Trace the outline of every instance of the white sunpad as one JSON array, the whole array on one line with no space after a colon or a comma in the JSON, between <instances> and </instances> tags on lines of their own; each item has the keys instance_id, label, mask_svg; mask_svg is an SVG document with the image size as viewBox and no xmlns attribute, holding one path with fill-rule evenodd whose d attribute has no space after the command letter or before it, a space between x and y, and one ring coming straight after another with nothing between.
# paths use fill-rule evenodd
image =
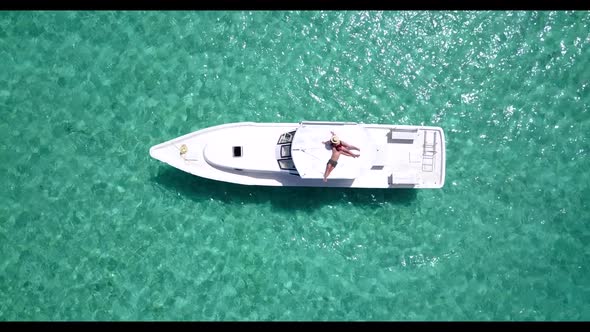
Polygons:
<instances>
[{"instance_id":1,"label":"white sunpad","mask_svg":"<svg viewBox=\"0 0 590 332\"><path fill-rule=\"evenodd\" d=\"M355 150L354 153L359 153L361 156L357 158L350 157L345 155L340 156L337 167L330 173L330 178L337 179L355 179L363 172L370 169L376 153L376 148L369 135L366 129L356 124L333 125L321 124L304 124L297 131L294 137L292 145L292 157L300 176L307 179L322 179L326 168L326 165L332 154L331 150L321 143L330 139L331 135L331 131L335 132L342 141L360 148L360 152Z\"/></svg>"}]
</instances>

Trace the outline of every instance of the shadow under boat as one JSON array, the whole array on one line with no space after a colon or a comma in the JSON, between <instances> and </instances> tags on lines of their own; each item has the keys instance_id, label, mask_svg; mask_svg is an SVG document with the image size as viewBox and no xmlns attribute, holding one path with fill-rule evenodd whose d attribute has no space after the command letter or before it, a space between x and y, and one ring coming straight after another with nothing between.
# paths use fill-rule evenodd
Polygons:
<instances>
[{"instance_id":1,"label":"shadow under boat","mask_svg":"<svg viewBox=\"0 0 590 332\"><path fill-rule=\"evenodd\" d=\"M166 166L161 166L157 175L152 178L153 183L172 193L178 193L184 197L196 201L214 199L229 203L261 203L270 202L274 208L286 210L306 210L337 203L349 202L358 206L377 206L383 203L408 205L416 199L417 189L407 188L391 189L369 188L323 187L248 186L213 180L200 177Z\"/></svg>"}]
</instances>

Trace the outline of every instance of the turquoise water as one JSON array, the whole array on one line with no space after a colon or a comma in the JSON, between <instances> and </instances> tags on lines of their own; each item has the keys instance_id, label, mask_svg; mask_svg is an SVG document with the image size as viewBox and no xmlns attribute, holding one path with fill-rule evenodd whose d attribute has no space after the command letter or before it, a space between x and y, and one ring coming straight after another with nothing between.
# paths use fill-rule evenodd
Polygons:
<instances>
[{"instance_id":1,"label":"turquoise water","mask_svg":"<svg viewBox=\"0 0 590 332\"><path fill-rule=\"evenodd\" d=\"M367 12L345 11L317 12L0 12L0 320L567 320L590 320L590 161L590 12L445 12ZM447 172L445 188L435 190L364 190L249 187L211 181L186 174L148 157L149 146L213 125L239 121L296 122L302 120L326 120L442 126L446 132Z\"/></svg>"}]
</instances>

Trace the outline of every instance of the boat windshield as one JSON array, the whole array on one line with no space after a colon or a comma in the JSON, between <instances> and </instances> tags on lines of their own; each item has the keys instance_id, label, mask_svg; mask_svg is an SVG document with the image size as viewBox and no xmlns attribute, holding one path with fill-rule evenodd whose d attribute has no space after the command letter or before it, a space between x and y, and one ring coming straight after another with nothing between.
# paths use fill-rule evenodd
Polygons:
<instances>
[{"instance_id":1,"label":"boat windshield","mask_svg":"<svg viewBox=\"0 0 590 332\"><path fill-rule=\"evenodd\" d=\"M288 143L292 142L294 135L295 131L290 131L292 132L288 132L281 135L277 144L281 144Z\"/></svg>"},{"instance_id":2,"label":"boat windshield","mask_svg":"<svg viewBox=\"0 0 590 332\"><path fill-rule=\"evenodd\" d=\"M292 159L280 159L282 160L278 160L279 166L281 169L286 170L294 170L296 169Z\"/></svg>"},{"instance_id":3,"label":"boat windshield","mask_svg":"<svg viewBox=\"0 0 590 332\"><path fill-rule=\"evenodd\" d=\"M288 145L282 145L281 148L281 157L285 158L289 157L290 159L291 155L291 146L290 144Z\"/></svg>"}]
</instances>

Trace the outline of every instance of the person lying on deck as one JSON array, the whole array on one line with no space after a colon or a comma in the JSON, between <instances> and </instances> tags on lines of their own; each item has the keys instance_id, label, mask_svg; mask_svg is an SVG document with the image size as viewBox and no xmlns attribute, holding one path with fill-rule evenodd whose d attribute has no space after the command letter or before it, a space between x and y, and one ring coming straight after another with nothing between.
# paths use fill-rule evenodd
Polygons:
<instances>
[{"instance_id":1,"label":"person lying on deck","mask_svg":"<svg viewBox=\"0 0 590 332\"><path fill-rule=\"evenodd\" d=\"M335 133L331 131L332 135L331 140L322 142L324 144L331 143L332 155L330 159L328 160L323 180L325 182L327 182L327 178L332 171L337 165L339 157L342 154L356 158L360 156L360 154L355 154L350 151L355 150L360 151L360 149L343 141L341 141Z\"/></svg>"},{"instance_id":2,"label":"person lying on deck","mask_svg":"<svg viewBox=\"0 0 590 332\"><path fill-rule=\"evenodd\" d=\"M349 144L345 142L340 140L338 136L333 132L331 132L332 136L330 140L322 142L324 144L331 143L332 147L339 151L348 156L354 157L355 158L360 156L360 154L355 154L350 150L355 150L360 151L360 149L355 146Z\"/></svg>"}]
</instances>

